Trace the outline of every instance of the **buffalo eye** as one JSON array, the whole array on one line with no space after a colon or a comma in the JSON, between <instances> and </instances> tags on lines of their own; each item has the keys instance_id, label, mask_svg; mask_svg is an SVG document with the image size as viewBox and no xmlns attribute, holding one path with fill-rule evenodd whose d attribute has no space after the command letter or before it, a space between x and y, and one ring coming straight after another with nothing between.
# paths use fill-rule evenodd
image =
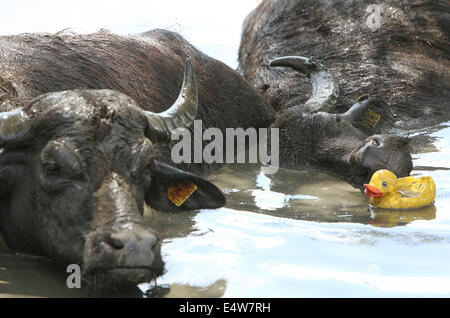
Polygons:
<instances>
[{"instance_id":1,"label":"buffalo eye","mask_svg":"<svg viewBox=\"0 0 450 318\"><path fill-rule=\"evenodd\" d=\"M41 174L47 178L49 182L58 182L64 179L81 180L83 177L83 167L82 162L79 157L79 153L75 147L67 139L50 140L42 151L40 160L41 162Z\"/></svg>"}]
</instances>

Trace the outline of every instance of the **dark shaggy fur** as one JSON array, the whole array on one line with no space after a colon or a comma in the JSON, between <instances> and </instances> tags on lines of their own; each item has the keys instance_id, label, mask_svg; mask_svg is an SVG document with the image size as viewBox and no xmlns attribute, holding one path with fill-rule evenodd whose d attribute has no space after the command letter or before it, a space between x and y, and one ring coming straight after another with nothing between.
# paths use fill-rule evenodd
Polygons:
<instances>
[{"instance_id":1,"label":"dark shaggy fur","mask_svg":"<svg viewBox=\"0 0 450 318\"><path fill-rule=\"evenodd\" d=\"M303 105L310 93L310 82L294 71L282 68L269 68L268 63L275 58L288 55L297 55L315 58L326 66L335 74L340 86L340 96L337 103L337 112L343 112L361 95L370 94L382 101L374 108L383 117L374 130L359 124L360 128L371 134L385 132L395 124L400 128L417 128L449 120L450 92L450 2L446 0L394 0L382 1L362 0L358 1L336 0L264 0L247 18L244 25L239 54L240 69L247 80L254 85L276 110L285 109L295 105ZM366 21L372 13L367 10L372 3L381 6L381 28L373 30L366 26Z\"/></svg>"},{"instance_id":2,"label":"dark shaggy fur","mask_svg":"<svg viewBox=\"0 0 450 318\"><path fill-rule=\"evenodd\" d=\"M197 118L202 120L204 129L209 127L228 128L268 127L273 120L273 112L239 74L222 63L203 54L177 34L162 30L155 30L136 36L120 36L105 32L84 35L66 34L26 34L0 37L0 113L21 107L32 120L30 125L14 138L0 140L0 229L11 251L46 256L61 264L82 263L84 280L97 291L152 280L163 272L159 238L156 232L143 224L142 216L145 205L160 211L179 211L223 207L225 200L221 192L209 182L197 176L163 164L170 163L170 145L153 144L149 135L149 123L142 110L161 112L173 104L179 94L182 83L185 60L189 58L195 70L199 95ZM198 188L180 208L168 200L168 188L193 183ZM183 164L182 168L204 174L218 166L203 164Z\"/></svg>"},{"instance_id":3,"label":"dark shaggy fur","mask_svg":"<svg viewBox=\"0 0 450 318\"><path fill-rule=\"evenodd\" d=\"M168 108L177 97L182 83L184 62L187 57L191 59L197 77L199 92L199 108L197 118L203 120L203 128L216 127L224 130L231 127L254 128L267 127L273 122L273 112L239 74L224 64L203 54L177 34L163 30L152 30L137 36L121 36L106 32L101 32L83 35L69 34L27 34L0 37L0 88L9 94L0 100L0 111L7 111L22 105L38 95L50 92L77 89L112 89L127 94L142 108L155 112L161 112ZM212 167L194 164L180 167L199 173Z\"/></svg>"}]
</instances>

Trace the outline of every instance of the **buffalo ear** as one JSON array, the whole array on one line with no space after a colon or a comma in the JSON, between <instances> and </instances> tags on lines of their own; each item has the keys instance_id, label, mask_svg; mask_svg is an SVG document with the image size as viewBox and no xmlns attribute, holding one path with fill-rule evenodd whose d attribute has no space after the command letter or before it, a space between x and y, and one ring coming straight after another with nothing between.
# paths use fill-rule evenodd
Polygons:
<instances>
[{"instance_id":1,"label":"buffalo ear","mask_svg":"<svg viewBox=\"0 0 450 318\"><path fill-rule=\"evenodd\" d=\"M212 183L202 178L195 175L175 168L160 162L155 161L151 168L152 177L150 186L145 195L146 202L153 208L162 211L173 212L200 209L213 209L221 207L225 205L225 198L221 191Z\"/></svg>"}]
</instances>

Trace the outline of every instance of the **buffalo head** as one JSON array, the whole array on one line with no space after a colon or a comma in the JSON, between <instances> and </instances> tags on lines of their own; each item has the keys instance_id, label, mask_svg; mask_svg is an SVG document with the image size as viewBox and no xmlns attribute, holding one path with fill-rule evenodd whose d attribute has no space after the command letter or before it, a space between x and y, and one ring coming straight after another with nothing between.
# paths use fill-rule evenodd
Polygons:
<instances>
[{"instance_id":1,"label":"buffalo head","mask_svg":"<svg viewBox=\"0 0 450 318\"><path fill-rule=\"evenodd\" d=\"M160 251L160 240L156 232L144 224L142 216L145 204L160 211L179 211L203 208L216 208L224 205L224 196L213 184L197 176L177 169L156 160L160 145L170 140L170 132L175 128L189 126L196 116L198 99L195 76L191 64L187 62L183 86L178 99L166 112L157 113L145 111L126 95L112 90L79 90L58 92L41 95L17 110L0 114L0 229L9 248L13 251L46 256L62 264L81 264L84 281L96 284L107 282L114 285L133 284L150 280L162 273L163 267Z\"/></svg>"},{"instance_id":2,"label":"buffalo head","mask_svg":"<svg viewBox=\"0 0 450 318\"><path fill-rule=\"evenodd\" d=\"M369 98L356 103L346 112L342 114L335 114L329 113L338 96L339 87L332 74L321 64L300 56L289 56L276 59L271 62L271 66L281 66L290 67L307 75L311 80L313 88L311 97L304 105L296 106L280 113L273 126L280 128L280 164L288 168L295 169L307 164L344 178L348 182L361 189L363 184L367 182L375 171L382 169L390 170L400 177L409 175L412 168L412 161L407 138L390 134L374 135L367 138L354 124L368 111L373 99Z\"/></svg>"}]
</instances>

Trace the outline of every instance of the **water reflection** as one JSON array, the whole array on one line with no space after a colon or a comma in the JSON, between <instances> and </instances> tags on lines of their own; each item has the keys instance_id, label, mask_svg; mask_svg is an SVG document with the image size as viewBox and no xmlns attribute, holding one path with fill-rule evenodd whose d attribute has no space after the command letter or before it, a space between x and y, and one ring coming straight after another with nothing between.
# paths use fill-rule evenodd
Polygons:
<instances>
[{"instance_id":1,"label":"water reflection","mask_svg":"<svg viewBox=\"0 0 450 318\"><path fill-rule=\"evenodd\" d=\"M222 279L227 281L224 297L262 297L266 296L289 297L398 297L424 295L448 295L450 291L450 255L442 252L450 248L449 226L429 228L419 221L415 222L416 227L406 226L391 228L382 228L352 223L321 223L269 216L257 213L225 209L203 211L195 216L197 232L206 233L202 236L193 235L176 239L162 246L166 253L167 274L158 279L158 283L168 285L178 284L194 286L209 286L214 279Z\"/></svg>"},{"instance_id":2,"label":"water reflection","mask_svg":"<svg viewBox=\"0 0 450 318\"><path fill-rule=\"evenodd\" d=\"M144 283L139 286L144 293L144 297L153 298L159 297L172 298L184 298L187 294L191 298L218 298L223 297L226 289L226 280L220 279L209 285L205 286L193 286L184 284L180 284L176 283L169 285L156 285Z\"/></svg>"},{"instance_id":3,"label":"water reflection","mask_svg":"<svg viewBox=\"0 0 450 318\"><path fill-rule=\"evenodd\" d=\"M271 190L272 186L272 180L268 177L261 171L260 171L256 178L256 188L250 191L253 198L256 206L262 210L276 210L290 205L291 201L296 200L318 200L319 198L315 196L304 195L300 194L295 195L291 195Z\"/></svg>"},{"instance_id":4,"label":"water reflection","mask_svg":"<svg viewBox=\"0 0 450 318\"><path fill-rule=\"evenodd\" d=\"M404 211L398 211L378 208L370 206L370 217L372 221L370 223L371 225L379 227L386 227L386 228L398 226L402 226L414 221L419 220L432 220L436 218L436 208L434 204L433 205L419 209L410 210Z\"/></svg>"},{"instance_id":5,"label":"water reflection","mask_svg":"<svg viewBox=\"0 0 450 318\"><path fill-rule=\"evenodd\" d=\"M150 227L158 230L158 233L161 239L165 239L170 240L179 237L183 237L189 235L196 230L194 218L198 211L174 212L164 212L153 210L146 205L144 212L144 222Z\"/></svg>"},{"instance_id":6,"label":"water reflection","mask_svg":"<svg viewBox=\"0 0 450 318\"><path fill-rule=\"evenodd\" d=\"M368 199L358 190L339 179L320 172L311 170L295 171L280 169L275 175L265 175L258 164L251 165L235 164L228 165L219 171L213 174L215 183L227 193L227 207L240 210L254 211L266 214L304 220L334 222L347 222L370 223L370 214L368 210Z\"/></svg>"},{"instance_id":7,"label":"water reflection","mask_svg":"<svg viewBox=\"0 0 450 318\"><path fill-rule=\"evenodd\" d=\"M438 150L435 144L440 139L439 134L440 131L446 128L449 128L447 124L436 125L436 126L419 129L415 131L401 132L401 134L406 134L410 139L410 144L412 153L417 154L435 152L439 151Z\"/></svg>"},{"instance_id":8,"label":"water reflection","mask_svg":"<svg viewBox=\"0 0 450 318\"><path fill-rule=\"evenodd\" d=\"M64 270L58 267L48 260L44 258L21 256L16 256L5 254L0 254L0 297L82 297L83 293L79 290L73 289L68 289L66 285L66 274Z\"/></svg>"}]
</instances>

